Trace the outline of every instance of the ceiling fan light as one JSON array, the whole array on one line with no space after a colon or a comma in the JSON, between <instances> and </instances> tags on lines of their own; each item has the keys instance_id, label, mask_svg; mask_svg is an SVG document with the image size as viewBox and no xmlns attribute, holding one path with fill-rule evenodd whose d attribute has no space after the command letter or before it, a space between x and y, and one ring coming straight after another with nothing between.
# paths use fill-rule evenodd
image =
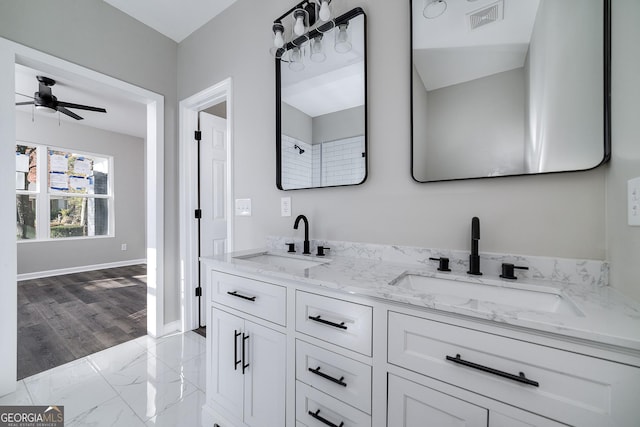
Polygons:
<instances>
[{"instance_id":1,"label":"ceiling fan light","mask_svg":"<svg viewBox=\"0 0 640 427\"><path fill-rule=\"evenodd\" d=\"M47 106L41 105L36 105L35 107L37 111L44 112L52 114L56 112L57 112L57 110L53 108Z\"/></svg>"}]
</instances>

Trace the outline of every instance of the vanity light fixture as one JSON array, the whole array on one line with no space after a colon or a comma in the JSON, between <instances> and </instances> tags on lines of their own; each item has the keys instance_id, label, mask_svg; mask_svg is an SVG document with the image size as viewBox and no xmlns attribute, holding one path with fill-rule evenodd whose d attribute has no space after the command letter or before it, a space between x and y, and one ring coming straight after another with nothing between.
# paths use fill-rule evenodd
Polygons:
<instances>
[{"instance_id":1,"label":"vanity light fixture","mask_svg":"<svg viewBox=\"0 0 640 427\"><path fill-rule=\"evenodd\" d=\"M425 0L426 2L425 6L423 10L423 16L428 19L434 19L440 17L445 12L447 8L447 4L445 0Z\"/></svg>"},{"instance_id":2,"label":"vanity light fixture","mask_svg":"<svg viewBox=\"0 0 640 427\"><path fill-rule=\"evenodd\" d=\"M336 28L334 48L337 53L344 53L351 50L351 42L348 27L348 23L332 20L331 0L304 0L293 7L273 22L272 30L273 34L273 45L270 50L275 57L289 63L289 70L300 71L305 68L304 58L306 54L312 62L324 62L327 56L324 50L327 44L323 34Z\"/></svg>"},{"instance_id":3,"label":"vanity light fixture","mask_svg":"<svg viewBox=\"0 0 640 427\"><path fill-rule=\"evenodd\" d=\"M350 39L350 34L348 30L348 23L345 22L338 25L338 31L336 32L334 49L335 48L336 52L341 53L345 53L351 51L352 45Z\"/></svg>"},{"instance_id":4,"label":"vanity light fixture","mask_svg":"<svg viewBox=\"0 0 640 427\"><path fill-rule=\"evenodd\" d=\"M311 48L310 57L311 61L316 62L322 62L326 60L326 55L323 50L323 34L319 34L311 39Z\"/></svg>"}]
</instances>

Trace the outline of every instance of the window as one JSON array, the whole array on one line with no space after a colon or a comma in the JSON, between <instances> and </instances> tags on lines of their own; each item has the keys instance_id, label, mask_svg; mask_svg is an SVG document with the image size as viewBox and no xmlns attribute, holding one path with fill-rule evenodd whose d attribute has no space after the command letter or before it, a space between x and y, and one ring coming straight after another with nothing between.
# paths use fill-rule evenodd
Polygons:
<instances>
[{"instance_id":1,"label":"window","mask_svg":"<svg viewBox=\"0 0 640 427\"><path fill-rule=\"evenodd\" d=\"M17 144L16 149L16 204L17 222L16 235L18 241L92 237L112 235L113 198L110 171L112 158L30 144Z\"/></svg>"}]
</instances>

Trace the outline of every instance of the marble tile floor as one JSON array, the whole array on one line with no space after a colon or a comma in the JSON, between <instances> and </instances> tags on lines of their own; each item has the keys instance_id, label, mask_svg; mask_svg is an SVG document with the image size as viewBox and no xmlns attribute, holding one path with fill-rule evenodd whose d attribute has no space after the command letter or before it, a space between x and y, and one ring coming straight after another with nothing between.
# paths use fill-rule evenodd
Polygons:
<instances>
[{"instance_id":1,"label":"marble tile floor","mask_svg":"<svg viewBox=\"0 0 640 427\"><path fill-rule=\"evenodd\" d=\"M0 397L0 405L64 405L66 427L135 427L142 426L199 427L201 423L201 409L205 399L205 374L206 340L194 332L174 334L157 339L144 336L26 378L18 382L17 392Z\"/></svg>"}]
</instances>

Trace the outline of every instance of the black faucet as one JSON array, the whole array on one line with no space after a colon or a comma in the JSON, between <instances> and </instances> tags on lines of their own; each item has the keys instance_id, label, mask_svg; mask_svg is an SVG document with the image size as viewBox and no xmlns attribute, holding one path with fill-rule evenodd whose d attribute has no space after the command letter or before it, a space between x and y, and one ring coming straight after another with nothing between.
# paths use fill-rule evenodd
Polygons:
<instances>
[{"instance_id":1,"label":"black faucet","mask_svg":"<svg viewBox=\"0 0 640 427\"><path fill-rule=\"evenodd\" d=\"M480 271L480 258L478 254L478 243L480 239L480 223L478 217L473 217L471 225L471 253L469 259L469 269L468 274L477 275L483 275Z\"/></svg>"},{"instance_id":2,"label":"black faucet","mask_svg":"<svg viewBox=\"0 0 640 427\"><path fill-rule=\"evenodd\" d=\"M297 231L300 220L303 220L305 227L305 234L304 247L303 254L311 254L310 250L309 233L309 226L307 218L303 215L298 215L298 216L295 221L293 229L294 227Z\"/></svg>"}]
</instances>

